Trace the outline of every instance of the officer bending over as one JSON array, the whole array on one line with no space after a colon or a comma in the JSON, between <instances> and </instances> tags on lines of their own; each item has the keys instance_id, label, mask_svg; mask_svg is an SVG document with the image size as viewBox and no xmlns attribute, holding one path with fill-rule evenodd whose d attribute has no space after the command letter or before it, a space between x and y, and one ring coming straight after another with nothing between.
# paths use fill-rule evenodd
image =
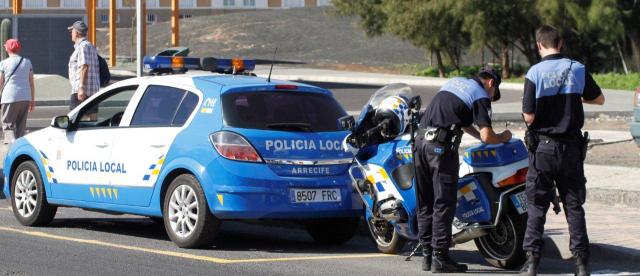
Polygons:
<instances>
[{"instance_id":1,"label":"officer bending over","mask_svg":"<svg viewBox=\"0 0 640 276\"><path fill-rule=\"evenodd\" d=\"M583 164L586 153L586 139L581 132L584 121L583 103L603 105L604 99L601 90L582 64L560 54L563 42L558 31L553 27L546 25L536 31L536 42L542 61L529 69L526 78L523 101L523 114L533 138L528 143L530 154L526 186L528 209L528 220L523 244L523 248L527 253L527 261L521 271L521 275L536 275L543 245L543 235L546 213L555 194L554 182L558 190L564 209L570 232L570 248L576 261L576 275L589 275L587 264L589 253L589 242L587 234L583 205L585 201L586 194Z\"/></svg>"},{"instance_id":2,"label":"officer bending over","mask_svg":"<svg viewBox=\"0 0 640 276\"><path fill-rule=\"evenodd\" d=\"M451 229L457 201L457 184L459 169L458 148L462 134L462 130L485 143L494 144L510 141L512 134L507 130L499 134L494 133L491 126L491 101L497 101L500 97L499 85L501 81L499 74L491 67L484 67L479 72L477 77L470 79L456 77L445 84L430 103L420 121L420 128L416 140L415 164L417 173L418 233L423 249L424 258L422 268L434 272L465 272L468 267L451 260L448 253L452 240ZM481 130L474 128L471 124L476 124Z\"/></svg>"}]
</instances>

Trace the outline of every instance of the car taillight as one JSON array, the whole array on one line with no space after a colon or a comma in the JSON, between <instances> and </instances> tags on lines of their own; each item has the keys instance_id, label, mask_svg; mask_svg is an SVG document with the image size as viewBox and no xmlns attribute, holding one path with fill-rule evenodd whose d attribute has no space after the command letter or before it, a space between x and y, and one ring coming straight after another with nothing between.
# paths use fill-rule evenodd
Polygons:
<instances>
[{"instance_id":1,"label":"car taillight","mask_svg":"<svg viewBox=\"0 0 640 276\"><path fill-rule=\"evenodd\" d=\"M640 88L639 86L636 90L634 100L634 107L639 108L640 108Z\"/></svg>"},{"instance_id":2,"label":"car taillight","mask_svg":"<svg viewBox=\"0 0 640 276\"><path fill-rule=\"evenodd\" d=\"M275 89L278 90L297 90L298 88L298 86L297 85L281 84L277 84L279 85L275 85Z\"/></svg>"},{"instance_id":3,"label":"car taillight","mask_svg":"<svg viewBox=\"0 0 640 276\"><path fill-rule=\"evenodd\" d=\"M504 187L513 185L523 183L526 181L526 177L528 170L528 168L523 168L519 170L518 170L515 174L505 179L498 182L498 186L500 187Z\"/></svg>"},{"instance_id":4,"label":"car taillight","mask_svg":"<svg viewBox=\"0 0 640 276\"><path fill-rule=\"evenodd\" d=\"M210 135L210 140L217 152L224 157L231 160L251 162L264 162L252 145L240 135L232 132L224 131L220 131Z\"/></svg>"}]
</instances>

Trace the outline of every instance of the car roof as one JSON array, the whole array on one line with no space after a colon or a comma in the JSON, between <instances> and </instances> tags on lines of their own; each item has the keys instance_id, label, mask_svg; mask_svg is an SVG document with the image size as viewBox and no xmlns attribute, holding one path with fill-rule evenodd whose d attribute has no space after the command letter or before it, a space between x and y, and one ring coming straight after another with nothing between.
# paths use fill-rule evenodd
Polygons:
<instances>
[{"instance_id":1,"label":"car roof","mask_svg":"<svg viewBox=\"0 0 640 276\"><path fill-rule=\"evenodd\" d=\"M243 88L254 87L270 87L275 88L276 85L293 85L297 87L294 91L305 92L311 92L332 95L329 90L314 86L302 83L288 81L276 80L267 81L266 78L251 76L240 75L220 74L201 71L196 71L185 74L178 74L158 76L147 76L128 79L118 82L118 86L138 85L144 82L151 84L174 84L183 86L196 88L195 81L202 81L217 85L221 87L221 93L226 93L237 92Z\"/></svg>"}]
</instances>

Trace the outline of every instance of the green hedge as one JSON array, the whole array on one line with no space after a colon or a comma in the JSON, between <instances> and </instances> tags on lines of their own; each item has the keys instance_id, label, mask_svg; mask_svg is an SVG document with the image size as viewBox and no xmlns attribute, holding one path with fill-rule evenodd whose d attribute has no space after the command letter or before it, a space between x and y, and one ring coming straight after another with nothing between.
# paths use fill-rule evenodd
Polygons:
<instances>
[{"instance_id":1,"label":"green hedge","mask_svg":"<svg viewBox=\"0 0 640 276\"><path fill-rule=\"evenodd\" d=\"M640 73L621 74L615 73L609 73L605 74L593 74L594 79L600 87L605 88L611 89L628 90L634 90L640 86Z\"/></svg>"},{"instance_id":2,"label":"green hedge","mask_svg":"<svg viewBox=\"0 0 640 276\"><path fill-rule=\"evenodd\" d=\"M621 74L619 73L607 73L605 74L593 74L594 78L600 87L606 89L629 90L634 90L640 87L640 73ZM459 76L470 77L475 75L479 71L479 66L464 66L459 72L448 66L445 71L447 77L454 77ZM439 77L437 68L429 67L423 70L419 70L416 74L418 76ZM524 76L518 76L503 80L507 82L524 83ZM520 66L516 66L517 71L524 72L523 68Z\"/></svg>"}]
</instances>

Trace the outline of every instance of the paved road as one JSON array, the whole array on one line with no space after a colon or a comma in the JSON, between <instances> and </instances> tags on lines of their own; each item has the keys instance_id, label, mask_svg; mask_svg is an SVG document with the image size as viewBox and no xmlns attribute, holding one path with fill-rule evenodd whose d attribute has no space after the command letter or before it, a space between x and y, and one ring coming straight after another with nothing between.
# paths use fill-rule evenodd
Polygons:
<instances>
[{"instance_id":1,"label":"paved road","mask_svg":"<svg viewBox=\"0 0 640 276\"><path fill-rule=\"evenodd\" d=\"M306 83L329 89L334 93L334 95L347 111L355 112L360 111L362 107L368 100L381 86L377 85L346 84L336 83L306 82ZM52 117L65 114L69 111L67 106L38 106L34 112L29 114L28 123L28 127L32 129L45 127L49 125ZM424 106L430 102L439 89L439 87L427 86L412 86L414 93L421 96ZM520 102L522 96L516 91L504 90L502 98L499 103L511 103Z\"/></svg>"},{"instance_id":2,"label":"paved road","mask_svg":"<svg viewBox=\"0 0 640 276\"><path fill-rule=\"evenodd\" d=\"M359 235L343 246L324 246L314 243L303 229L256 223L224 222L217 244L212 248L200 250L185 250L177 248L166 236L163 226L143 217L105 215L72 208L61 208L54 222L49 227L31 228L20 226L11 213L9 200L0 200L0 275L173 275L177 274L258 275L425 275L420 269L420 257L407 263L402 256L378 254L368 238ZM505 274L514 272L499 270L488 266L471 245L463 245L453 252L457 259L470 265L473 274ZM542 270L545 274L571 273L571 262L544 258ZM619 264L606 264L595 262L594 269L601 272L638 271Z\"/></svg>"}]
</instances>

